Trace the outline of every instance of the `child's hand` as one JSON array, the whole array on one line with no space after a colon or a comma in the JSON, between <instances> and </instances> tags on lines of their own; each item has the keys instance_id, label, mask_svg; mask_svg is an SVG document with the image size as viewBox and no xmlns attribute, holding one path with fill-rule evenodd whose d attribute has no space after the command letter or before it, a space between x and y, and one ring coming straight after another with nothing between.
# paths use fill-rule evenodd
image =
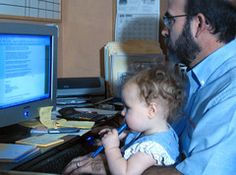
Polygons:
<instances>
[{"instance_id":1,"label":"child's hand","mask_svg":"<svg viewBox=\"0 0 236 175\"><path fill-rule=\"evenodd\" d=\"M107 133L112 130L110 129L112 128L105 128L101 130L100 129L99 133L98 133L101 138Z\"/></svg>"},{"instance_id":2,"label":"child's hand","mask_svg":"<svg viewBox=\"0 0 236 175\"><path fill-rule=\"evenodd\" d=\"M99 131L98 135L99 133L100 138L101 138L107 133L112 130L110 129L112 128L104 128L106 129L101 129L103 130ZM119 140L124 140L122 139L126 138L127 134L128 136L129 131L127 130L123 131L119 136Z\"/></svg>"},{"instance_id":3,"label":"child's hand","mask_svg":"<svg viewBox=\"0 0 236 175\"><path fill-rule=\"evenodd\" d=\"M106 133L103 135L102 139L102 143L105 149L107 149L119 147L120 143L117 130L115 129L106 129Z\"/></svg>"}]
</instances>

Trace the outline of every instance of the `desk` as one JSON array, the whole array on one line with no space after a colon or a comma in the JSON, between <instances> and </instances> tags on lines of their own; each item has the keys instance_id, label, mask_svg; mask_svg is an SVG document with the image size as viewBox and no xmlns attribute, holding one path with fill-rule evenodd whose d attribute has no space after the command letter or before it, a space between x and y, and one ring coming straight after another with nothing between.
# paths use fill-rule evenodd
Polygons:
<instances>
[{"instance_id":1,"label":"desk","mask_svg":"<svg viewBox=\"0 0 236 175\"><path fill-rule=\"evenodd\" d=\"M82 136L76 136L69 138L62 144L58 145L43 152L39 155L32 157L28 160L23 161L13 165L4 169L0 168L2 170L8 170L1 174L21 175L22 173L26 175L31 172L41 173L41 175L45 175L45 173L60 174L66 165L75 157L83 155L95 150L97 148L86 138L91 137L96 139L98 138L97 134L103 127L108 126L117 128L121 124L123 119L118 114L116 116L109 118L105 121L101 123L95 124L94 128L89 132ZM0 166L5 167L1 163ZM62 157L66 155L66 157Z\"/></svg>"},{"instance_id":2,"label":"desk","mask_svg":"<svg viewBox=\"0 0 236 175\"><path fill-rule=\"evenodd\" d=\"M45 173L30 172L20 171L13 171L15 170L7 171L1 171L0 169L0 174L3 175L59 175L59 174Z\"/></svg>"}]
</instances>

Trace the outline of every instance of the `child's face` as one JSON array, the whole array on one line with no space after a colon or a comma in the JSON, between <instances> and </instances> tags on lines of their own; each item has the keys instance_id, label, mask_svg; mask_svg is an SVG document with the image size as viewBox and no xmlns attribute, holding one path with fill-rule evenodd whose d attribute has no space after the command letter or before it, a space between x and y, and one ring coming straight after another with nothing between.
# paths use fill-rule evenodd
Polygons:
<instances>
[{"instance_id":1,"label":"child's face","mask_svg":"<svg viewBox=\"0 0 236 175\"><path fill-rule=\"evenodd\" d=\"M148 126L147 127L148 113L148 107L146 103L141 101L140 100L138 94L138 86L134 83L129 83L129 84L125 86L122 92L122 96L124 103L124 108L122 111L122 115L125 116L126 123L128 124L129 128L135 131L142 132L146 130Z\"/></svg>"}]
</instances>

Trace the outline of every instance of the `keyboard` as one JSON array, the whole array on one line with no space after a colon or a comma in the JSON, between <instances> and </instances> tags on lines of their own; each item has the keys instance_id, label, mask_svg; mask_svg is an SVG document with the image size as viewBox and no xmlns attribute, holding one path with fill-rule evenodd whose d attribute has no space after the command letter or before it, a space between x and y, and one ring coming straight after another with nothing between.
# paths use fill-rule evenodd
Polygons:
<instances>
[{"instance_id":1,"label":"keyboard","mask_svg":"<svg viewBox=\"0 0 236 175\"><path fill-rule=\"evenodd\" d=\"M103 120L107 118L108 117L102 114L86 112L87 111L78 111L74 109L76 108L72 107L65 107L63 108L59 110L58 109L59 116L56 117L61 118L68 120L86 121L95 121L95 122Z\"/></svg>"}]
</instances>

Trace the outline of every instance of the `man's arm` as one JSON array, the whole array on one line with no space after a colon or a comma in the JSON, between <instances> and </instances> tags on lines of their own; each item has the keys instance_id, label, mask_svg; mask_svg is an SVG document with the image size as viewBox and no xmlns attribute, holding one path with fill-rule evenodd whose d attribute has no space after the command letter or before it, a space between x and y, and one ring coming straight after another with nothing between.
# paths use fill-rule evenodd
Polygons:
<instances>
[{"instance_id":1,"label":"man's arm","mask_svg":"<svg viewBox=\"0 0 236 175\"><path fill-rule=\"evenodd\" d=\"M182 174L173 167L174 166L166 167L156 166L152 166L150 167L144 171L142 175L180 175Z\"/></svg>"}]
</instances>

